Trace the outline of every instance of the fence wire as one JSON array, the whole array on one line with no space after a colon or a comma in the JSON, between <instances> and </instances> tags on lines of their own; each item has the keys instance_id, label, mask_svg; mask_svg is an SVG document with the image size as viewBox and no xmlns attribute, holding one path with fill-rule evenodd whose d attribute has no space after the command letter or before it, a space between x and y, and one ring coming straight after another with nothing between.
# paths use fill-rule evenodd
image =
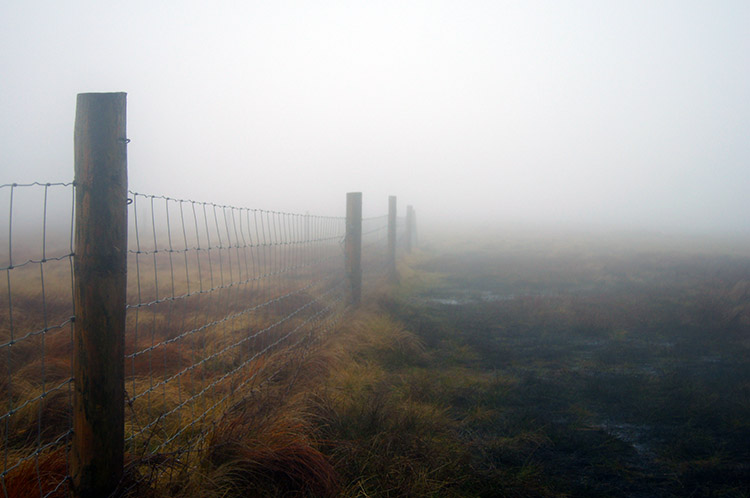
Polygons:
<instances>
[{"instance_id":1,"label":"fence wire","mask_svg":"<svg viewBox=\"0 0 750 498\"><path fill-rule=\"evenodd\" d=\"M30 496L48 496L57 492L65 483L65 477L51 480L47 474L50 466L65 470L56 475L66 475L69 463L68 451L72 429L72 383L71 360L73 329L73 221L74 189L71 183L0 184L0 205L8 207L7 216L0 217L0 232L8 239L0 242L0 270L5 274L0 292L0 376L0 436L3 446L0 488L7 498L9 485L22 481Z\"/></svg>"},{"instance_id":2,"label":"fence wire","mask_svg":"<svg viewBox=\"0 0 750 498\"><path fill-rule=\"evenodd\" d=\"M363 280L367 281L375 276L384 274L388 269L389 265L388 242L388 215L386 215L362 219L362 264Z\"/></svg>"},{"instance_id":3,"label":"fence wire","mask_svg":"<svg viewBox=\"0 0 750 498\"><path fill-rule=\"evenodd\" d=\"M171 454L200 448L212 423L237 395L244 395L272 379L284 362L279 360L291 348L307 348L318 333L330 326L344 310L346 287L343 247L345 218L295 214L229 206L130 192L127 325L126 342L126 450L134 455Z\"/></svg>"},{"instance_id":4,"label":"fence wire","mask_svg":"<svg viewBox=\"0 0 750 498\"><path fill-rule=\"evenodd\" d=\"M207 444L211 429L232 404L275 382L333 328L347 307L349 287L344 261L345 218L251 209L131 192L128 217L128 277L125 348L125 441L128 461L147 462L152 476L161 472L153 462L181 458L186 462ZM8 206L8 216L0 216L0 234L7 234L7 241L0 240L0 271L6 273L0 299L0 373L0 436L3 446L0 488L6 498L10 489L25 489L28 496L62 496L67 491L72 430L74 305L73 301L75 190L72 183L0 184L0 205ZM365 283L372 283L389 272L388 215L362 219L362 267ZM397 246L404 244L405 219L397 218Z\"/></svg>"}]
</instances>

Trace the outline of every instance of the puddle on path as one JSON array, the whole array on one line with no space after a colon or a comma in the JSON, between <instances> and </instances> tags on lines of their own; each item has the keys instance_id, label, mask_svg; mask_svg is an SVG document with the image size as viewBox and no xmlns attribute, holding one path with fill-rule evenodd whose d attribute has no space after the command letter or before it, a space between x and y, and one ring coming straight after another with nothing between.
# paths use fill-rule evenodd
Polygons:
<instances>
[{"instance_id":1,"label":"puddle on path","mask_svg":"<svg viewBox=\"0 0 750 498\"><path fill-rule=\"evenodd\" d=\"M616 438L630 445L638 454L641 457L648 461L656 456L648 442L651 436L652 427L648 425L644 425L625 423L619 423L611 421L606 421L604 423L592 426L598 429L602 430L611 436Z\"/></svg>"}]
</instances>

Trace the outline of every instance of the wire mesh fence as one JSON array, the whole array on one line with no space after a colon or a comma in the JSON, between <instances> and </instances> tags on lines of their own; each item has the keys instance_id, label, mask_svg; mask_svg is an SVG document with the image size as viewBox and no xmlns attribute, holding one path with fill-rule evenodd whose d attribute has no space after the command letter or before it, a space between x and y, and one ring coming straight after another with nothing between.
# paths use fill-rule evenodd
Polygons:
<instances>
[{"instance_id":1,"label":"wire mesh fence","mask_svg":"<svg viewBox=\"0 0 750 498\"><path fill-rule=\"evenodd\" d=\"M380 216L372 217L362 219L362 264L363 278L371 277L382 274L387 271L389 263L388 246L388 214Z\"/></svg>"},{"instance_id":2,"label":"wire mesh fence","mask_svg":"<svg viewBox=\"0 0 750 498\"><path fill-rule=\"evenodd\" d=\"M344 308L345 285L342 243L346 221L342 218L292 214L157 197L131 192L126 353L126 441L129 451L136 453L181 451L199 445L206 433L204 427L236 393L253 388L272 377L269 358L286 347L306 347L315 333L337 317Z\"/></svg>"},{"instance_id":3,"label":"wire mesh fence","mask_svg":"<svg viewBox=\"0 0 750 498\"><path fill-rule=\"evenodd\" d=\"M279 373L293 361L305 355L336 323L347 309L349 284L345 269L346 218L251 209L130 192L128 212L127 289L124 367L125 451L129 462L146 462L154 475L160 473L158 462L181 460L188 466L206 445L212 428L229 407L281 378ZM0 259L5 282L0 293L0 434L3 446L0 486L3 496L63 496L67 493L73 426L73 376L71 366L74 336L74 262L75 189L72 183L0 185L0 204L8 207L7 214L0 215L0 233L7 234L7 241L0 240ZM362 219L362 271L368 285L386 274L390 263L388 252L388 215ZM398 219L398 240L403 240L403 219Z\"/></svg>"},{"instance_id":4,"label":"wire mesh fence","mask_svg":"<svg viewBox=\"0 0 750 498\"><path fill-rule=\"evenodd\" d=\"M30 495L47 496L63 488L64 478L48 479L44 474L51 463L67 474L69 441L72 431L72 390L71 355L74 320L73 315L73 209L74 189L71 183L26 184L0 185L0 205L7 207L7 211L0 219L0 231L8 237L0 249L1 272L5 273L0 292L0 436L3 445L0 487L4 496L8 496L8 480L25 478L23 485Z\"/></svg>"}]
</instances>

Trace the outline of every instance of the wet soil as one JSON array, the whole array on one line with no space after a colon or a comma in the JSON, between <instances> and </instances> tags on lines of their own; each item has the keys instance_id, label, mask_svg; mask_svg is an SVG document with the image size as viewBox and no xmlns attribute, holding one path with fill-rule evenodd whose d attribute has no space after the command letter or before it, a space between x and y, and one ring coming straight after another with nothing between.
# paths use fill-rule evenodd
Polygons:
<instances>
[{"instance_id":1,"label":"wet soil","mask_svg":"<svg viewBox=\"0 0 750 498\"><path fill-rule=\"evenodd\" d=\"M562 494L572 496L750 496L750 341L750 293L741 291L750 280L750 259L672 254L589 254L585 256L517 253L502 253L445 254L422 263L420 270L442 274L442 285L423 289L399 310L402 318L434 349L448 343L474 351L466 364L506 379L507 388L486 398L485 404L498 414L492 422L479 424L465 435L478 447L476 469L490 473L499 467L532 467L542 480ZM494 447L492 441L520 438L534 433L534 443L511 450Z\"/></svg>"}]
</instances>

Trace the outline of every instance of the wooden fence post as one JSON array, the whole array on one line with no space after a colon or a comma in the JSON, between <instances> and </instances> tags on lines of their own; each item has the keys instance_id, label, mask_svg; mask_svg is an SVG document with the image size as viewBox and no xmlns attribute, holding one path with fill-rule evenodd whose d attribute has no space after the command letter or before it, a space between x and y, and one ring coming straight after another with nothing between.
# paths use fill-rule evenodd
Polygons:
<instances>
[{"instance_id":1,"label":"wooden fence post","mask_svg":"<svg viewBox=\"0 0 750 498\"><path fill-rule=\"evenodd\" d=\"M412 223L412 243L415 248L419 246L419 242L417 226L416 215L416 210L412 208L412 215L411 219Z\"/></svg>"},{"instance_id":2,"label":"wooden fence post","mask_svg":"<svg viewBox=\"0 0 750 498\"><path fill-rule=\"evenodd\" d=\"M414 233L414 211L413 206L409 205L407 206L406 221L406 248L407 252L411 252L412 248Z\"/></svg>"},{"instance_id":3,"label":"wooden fence post","mask_svg":"<svg viewBox=\"0 0 750 498\"><path fill-rule=\"evenodd\" d=\"M396 229L397 215L397 196L389 196L388 213L388 261L389 273L391 280L397 280L396 261L396 239L397 233Z\"/></svg>"},{"instance_id":4,"label":"wooden fence post","mask_svg":"<svg viewBox=\"0 0 750 498\"><path fill-rule=\"evenodd\" d=\"M124 428L124 350L127 250L127 180L126 93L87 93L78 95L74 136L75 176L75 234L74 275L75 330L73 367L74 379L73 436L70 469L72 481L72 495L77 498L107 497L117 486L123 474Z\"/></svg>"},{"instance_id":5,"label":"wooden fence post","mask_svg":"<svg viewBox=\"0 0 750 498\"><path fill-rule=\"evenodd\" d=\"M361 299L361 283L362 279L361 258L362 236L362 192L347 193L346 224L345 249L346 257L346 272L350 282L350 305L359 306Z\"/></svg>"}]
</instances>

